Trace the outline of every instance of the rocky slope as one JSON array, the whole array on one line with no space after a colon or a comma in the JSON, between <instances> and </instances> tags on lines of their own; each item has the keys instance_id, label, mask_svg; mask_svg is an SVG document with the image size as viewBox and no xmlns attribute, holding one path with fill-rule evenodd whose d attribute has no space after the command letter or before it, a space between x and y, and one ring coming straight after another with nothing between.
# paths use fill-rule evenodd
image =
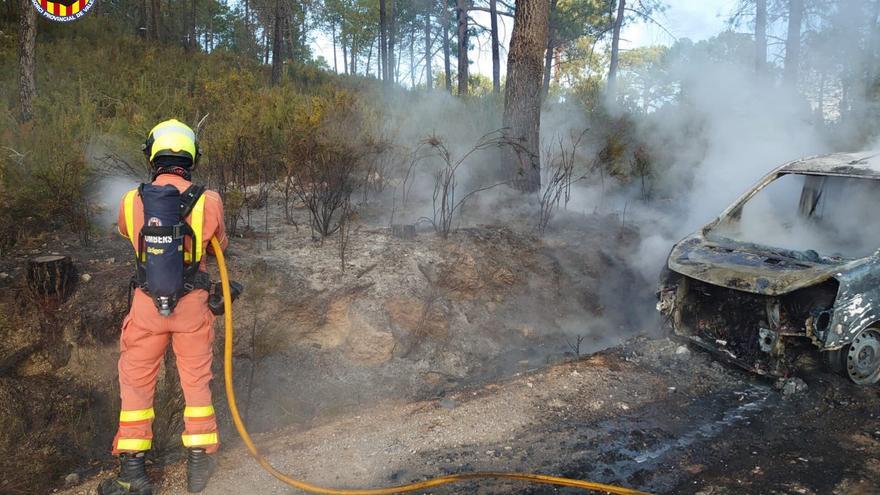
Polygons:
<instances>
[{"instance_id":1,"label":"rocky slope","mask_svg":"<svg viewBox=\"0 0 880 495\"><path fill-rule=\"evenodd\" d=\"M233 240L228 256L233 278L245 283L246 293L236 305L236 376L240 399L250 427L259 432L289 426L303 427L385 400L426 400L612 345L641 330L642 315L650 313L651 286L625 263L637 234L604 217L583 217L566 231L540 238L531 233L491 226L462 229L445 239L424 230L411 239L397 239L388 228L365 220L353 226L343 268L337 238L317 242L308 229L269 218L273 223L258 226ZM127 281L133 267L127 242L108 232L85 248L60 236L35 240L0 258L0 365L0 422L6 425L0 439L0 458L0 491L7 493L40 493L113 463L107 452L118 412L116 369L118 329L127 307ZM153 457L157 463L172 462L179 454L182 401L177 386L173 355L167 355L159 383ZM43 301L26 288L25 267L30 258L54 252L71 256L77 271L70 296L62 301ZM224 435L231 438L229 417L222 407L219 413ZM221 384L215 383L218 403L224 401Z\"/></svg>"}]
</instances>

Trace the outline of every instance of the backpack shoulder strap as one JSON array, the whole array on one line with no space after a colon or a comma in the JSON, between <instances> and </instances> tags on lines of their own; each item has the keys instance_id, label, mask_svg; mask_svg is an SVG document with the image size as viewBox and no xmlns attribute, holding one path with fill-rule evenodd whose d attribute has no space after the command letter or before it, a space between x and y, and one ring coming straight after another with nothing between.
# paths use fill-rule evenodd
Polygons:
<instances>
[{"instance_id":1,"label":"backpack shoulder strap","mask_svg":"<svg viewBox=\"0 0 880 495\"><path fill-rule=\"evenodd\" d=\"M205 187L201 185L197 185L193 184L181 193L180 208L180 218L182 222L191 213L197 202L205 191Z\"/></svg>"},{"instance_id":2,"label":"backpack shoulder strap","mask_svg":"<svg viewBox=\"0 0 880 495\"><path fill-rule=\"evenodd\" d=\"M181 194L180 213L181 223L185 223L191 232L193 253L185 252L185 261L196 268L203 255L202 237L202 233L204 222L204 215L205 197L203 194L207 188L201 185L192 185ZM186 218L192 214L189 225L186 222Z\"/></svg>"},{"instance_id":3,"label":"backpack shoulder strap","mask_svg":"<svg viewBox=\"0 0 880 495\"><path fill-rule=\"evenodd\" d=\"M138 188L128 191L123 198L123 209L126 226L126 233L128 238L137 251L137 238L135 237L134 226L134 217L135 201L136 197L141 195L141 190L144 184L141 184Z\"/></svg>"}]
</instances>

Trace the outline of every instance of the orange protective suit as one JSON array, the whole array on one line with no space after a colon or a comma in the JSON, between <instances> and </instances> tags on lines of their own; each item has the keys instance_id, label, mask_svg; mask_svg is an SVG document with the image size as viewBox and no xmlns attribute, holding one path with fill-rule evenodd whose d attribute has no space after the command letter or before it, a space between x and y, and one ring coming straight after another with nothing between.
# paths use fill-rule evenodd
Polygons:
<instances>
[{"instance_id":1,"label":"orange protective suit","mask_svg":"<svg viewBox=\"0 0 880 495\"><path fill-rule=\"evenodd\" d=\"M185 429L182 436L184 446L204 448L209 454L217 451L219 443L210 387L215 317L207 306L208 293L202 289L196 289L181 298L170 316L160 315L152 299L140 289L136 289L130 311L123 323L120 344L119 372L121 407L119 426L113 445L113 453L145 451L151 449L154 393L160 364L170 341L173 349L186 404L184 415ZM228 243L225 233L222 201L216 192L205 190L202 229L202 252L210 252L209 239L216 237L225 250ZM139 197L134 197L133 213L126 214L125 198L120 205L117 230L127 239L132 231L136 240L144 221L143 205ZM192 183L174 174L164 174L157 177L153 185L173 185L183 193ZM201 270L206 270L206 256L201 258ZM189 252L189 237L185 242L185 250ZM127 225L127 218L132 220L133 226ZM186 221L192 226L191 215Z\"/></svg>"}]
</instances>

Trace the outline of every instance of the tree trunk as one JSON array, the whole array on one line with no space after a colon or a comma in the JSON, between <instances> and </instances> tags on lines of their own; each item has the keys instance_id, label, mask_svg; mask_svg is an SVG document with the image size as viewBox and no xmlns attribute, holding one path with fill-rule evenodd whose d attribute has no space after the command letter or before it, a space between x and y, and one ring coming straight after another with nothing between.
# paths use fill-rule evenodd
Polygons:
<instances>
[{"instance_id":1,"label":"tree trunk","mask_svg":"<svg viewBox=\"0 0 880 495\"><path fill-rule=\"evenodd\" d=\"M561 51L557 45L554 50L554 63L552 69L552 75L553 81L557 84L559 84L561 71Z\"/></svg>"},{"instance_id":2,"label":"tree trunk","mask_svg":"<svg viewBox=\"0 0 880 495\"><path fill-rule=\"evenodd\" d=\"M409 55L409 69L410 75L411 89L415 89L416 85L415 72L415 27L414 25L410 32Z\"/></svg>"},{"instance_id":3,"label":"tree trunk","mask_svg":"<svg viewBox=\"0 0 880 495\"><path fill-rule=\"evenodd\" d=\"M755 69L757 73L762 74L766 72L767 46L766 28L767 26L767 0L756 0L755 42Z\"/></svg>"},{"instance_id":4,"label":"tree trunk","mask_svg":"<svg viewBox=\"0 0 880 495\"><path fill-rule=\"evenodd\" d=\"M16 10L17 5L15 1L9 0L5 1L6 9L5 15L7 20L12 21L16 18L17 13Z\"/></svg>"},{"instance_id":5,"label":"tree trunk","mask_svg":"<svg viewBox=\"0 0 880 495\"><path fill-rule=\"evenodd\" d=\"M250 7L249 0L244 0L244 22L245 34L248 39L250 36Z\"/></svg>"},{"instance_id":6,"label":"tree trunk","mask_svg":"<svg viewBox=\"0 0 880 495\"><path fill-rule=\"evenodd\" d=\"M300 11L301 12L299 28L299 35L298 40L300 53L303 53L304 48L308 44L306 20L307 14L305 6L303 3L299 3Z\"/></svg>"},{"instance_id":7,"label":"tree trunk","mask_svg":"<svg viewBox=\"0 0 880 495\"><path fill-rule=\"evenodd\" d=\"M469 77L468 38L468 0L458 0L457 4L458 38L458 96L464 96L468 95Z\"/></svg>"},{"instance_id":8,"label":"tree trunk","mask_svg":"<svg viewBox=\"0 0 880 495\"><path fill-rule=\"evenodd\" d=\"M33 101L36 96L35 73L36 60L35 56L36 36L36 19L37 13L29 0L21 0L19 8L18 58L19 70L19 117L21 122L29 122L33 117Z\"/></svg>"},{"instance_id":9,"label":"tree trunk","mask_svg":"<svg viewBox=\"0 0 880 495\"><path fill-rule=\"evenodd\" d=\"M443 0L443 39L444 61L445 81L446 91L451 93L452 89L451 76L451 52L449 32L450 18L447 0Z\"/></svg>"},{"instance_id":10,"label":"tree trunk","mask_svg":"<svg viewBox=\"0 0 880 495\"><path fill-rule=\"evenodd\" d=\"M514 187L524 192L538 192L541 186L540 169L540 124L543 57L548 42L549 2L545 0L517 0L508 59L503 122L505 137L509 144L502 151L502 166L508 170Z\"/></svg>"},{"instance_id":11,"label":"tree trunk","mask_svg":"<svg viewBox=\"0 0 880 495\"><path fill-rule=\"evenodd\" d=\"M394 79L395 83L401 83L401 69L403 49L402 50L403 43L398 43L398 48L395 66L394 69ZM401 35L400 39L402 40L402 33L397 33Z\"/></svg>"},{"instance_id":12,"label":"tree trunk","mask_svg":"<svg viewBox=\"0 0 880 495\"><path fill-rule=\"evenodd\" d=\"M388 50L389 74L389 80L393 82L397 82L397 65L395 55L396 33L397 26L396 19L396 0L391 0L390 8L389 25Z\"/></svg>"},{"instance_id":13,"label":"tree trunk","mask_svg":"<svg viewBox=\"0 0 880 495\"><path fill-rule=\"evenodd\" d=\"M493 94L497 96L500 94L500 58L498 26L497 4L497 0L489 0L490 12L491 51L492 55L493 71Z\"/></svg>"},{"instance_id":14,"label":"tree trunk","mask_svg":"<svg viewBox=\"0 0 880 495\"><path fill-rule=\"evenodd\" d=\"M282 7L281 0L275 0L274 9L272 47L271 85L277 85L280 81L282 72L283 56L283 50L284 42L282 30Z\"/></svg>"},{"instance_id":15,"label":"tree trunk","mask_svg":"<svg viewBox=\"0 0 880 495\"><path fill-rule=\"evenodd\" d=\"M353 36L353 41L352 41L350 53L351 63L351 70L350 74L357 75L357 49Z\"/></svg>"},{"instance_id":16,"label":"tree trunk","mask_svg":"<svg viewBox=\"0 0 880 495\"><path fill-rule=\"evenodd\" d=\"M425 72L426 88L430 91L433 87L432 62L431 18L430 11L425 16L424 36L425 40L425 54L424 58L425 64Z\"/></svg>"},{"instance_id":17,"label":"tree trunk","mask_svg":"<svg viewBox=\"0 0 880 495\"><path fill-rule=\"evenodd\" d=\"M150 11L151 18L150 37L154 40L159 40L161 37L160 32L161 4L161 0L151 0L151 13Z\"/></svg>"},{"instance_id":18,"label":"tree trunk","mask_svg":"<svg viewBox=\"0 0 880 495\"><path fill-rule=\"evenodd\" d=\"M189 37L188 41L187 48L191 50L195 49L197 44L196 33L196 0L191 0L190 19L190 24Z\"/></svg>"},{"instance_id":19,"label":"tree trunk","mask_svg":"<svg viewBox=\"0 0 880 495\"><path fill-rule=\"evenodd\" d=\"M334 73L338 73L337 49L336 27L335 22L332 25L332 37L333 53Z\"/></svg>"},{"instance_id":20,"label":"tree trunk","mask_svg":"<svg viewBox=\"0 0 880 495\"><path fill-rule=\"evenodd\" d=\"M383 71L384 69L382 64L381 49L381 41L378 35L376 40L377 48L376 79L381 81L383 78Z\"/></svg>"},{"instance_id":21,"label":"tree trunk","mask_svg":"<svg viewBox=\"0 0 880 495\"><path fill-rule=\"evenodd\" d=\"M551 35L544 57L544 69L542 85L542 100L546 99L546 98L549 93L549 89L553 65L555 49L553 46L552 36Z\"/></svg>"},{"instance_id":22,"label":"tree trunk","mask_svg":"<svg viewBox=\"0 0 880 495\"><path fill-rule=\"evenodd\" d=\"M364 69L365 71L364 77L369 77L370 73L370 66L372 61L373 43L371 39L369 46L368 51L368 52Z\"/></svg>"},{"instance_id":23,"label":"tree trunk","mask_svg":"<svg viewBox=\"0 0 880 495\"><path fill-rule=\"evenodd\" d=\"M139 21L138 36L142 38L146 38L148 34L148 28L147 7L146 0L140 0L139 5Z\"/></svg>"},{"instance_id":24,"label":"tree trunk","mask_svg":"<svg viewBox=\"0 0 880 495\"><path fill-rule=\"evenodd\" d=\"M617 74L619 58L619 48L620 34L624 19L626 0L618 0L618 6L613 28L611 55L607 86L607 98L610 103L616 101L617 81Z\"/></svg>"},{"instance_id":25,"label":"tree trunk","mask_svg":"<svg viewBox=\"0 0 880 495\"><path fill-rule=\"evenodd\" d=\"M270 48L269 44L268 29L263 29L263 64L268 66L269 60Z\"/></svg>"},{"instance_id":26,"label":"tree trunk","mask_svg":"<svg viewBox=\"0 0 880 495\"><path fill-rule=\"evenodd\" d=\"M386 15L386 0L379 0L380 43L380 63L382 70L382 75L381 79L384 81L389 81L388 46L387 13Z\"/></svg>"},{"instance_id":27,"label":"tree trunk","mask_svg":"<svg viewBox=\"0 0 880 495\"><path fill-rule=\"evenodd\" d=\"M557 43L556 38L555 14L557 8L558 0L551 0L550 9L550 19L548 27L548 40L547 49L545 54L542 90L542 101L546 98L549 92L550 81L552 72L554 55Z\"/></svg>"},{"instance_id":28,"label":"tree trunk","mask_svg":"<svg viewBox=\"0 0 880 495\"><path fill-rule=\"evenodd\" d=\"M343 59L344 74L348 74L349 73L348 50L345 40L343 39L342 45Z\"/></svg>"},{"instance_id":29,"label":"tree trunk","mask_svg":"<svg viewBox=\"0 0 880 495\"><path fill-rule=\"evenodd\" d=\"M282 14L282 39L284 40L284 44L282 48L283 57L282 62L286 59L293 57L295 53L299 53L298 46L295 42L291 26L290 18L288 13L283 11ZM299 37L297 37L297 44L299 40Z\"/></svg>"},{"instance_id":30,"label":"tree trunk","mask_svg":"<svg viewBox=\"0 0 880 495\"><path fill-rule=\"evenodd\" d=\"M796 86L798 77L798 68L800 55L801 30L804 11L804 7L803 0L789 0L789 12L788 29L786 41L786 52L784 64L784 69L783 80L785 84L792 87Z\"/></svg>"}]
</instances>

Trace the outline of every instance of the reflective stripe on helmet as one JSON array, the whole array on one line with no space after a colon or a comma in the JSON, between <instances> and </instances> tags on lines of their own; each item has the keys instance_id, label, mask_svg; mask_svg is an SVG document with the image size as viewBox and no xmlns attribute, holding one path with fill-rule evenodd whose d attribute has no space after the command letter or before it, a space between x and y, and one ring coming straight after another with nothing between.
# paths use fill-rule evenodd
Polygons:
<instances>
[{"instance_id":1,"label":"reflective stripe on helmet","mask_svg":"<svg viewBox=\"0 0 880 495\"><path fill-rule=\"evenodd\" d=\"M120 415L119 422L134 422L147 420L155 418L154 409L149 407L148 409L134 410L124 410L120 411Z\"/></svg>"},{"instance_id":2,"label":"reflective stripe on helmet","mask_svg":"<svg viewBox=\"0 0 880 495\"><path fill-rule=\"evenodd\" d=\"M149 159L151 162L160 151L171 151L175 153L184 152L188 153L193 160L195 160L196 154L196 142L195 135L192 129L176 119L172 119L160 123L153 128L148 135L154 139L150 149Z\"/></svg>"},{"instance_id":3,"label":"reflective stripe on helmet","mask_svg":"<svg viewBox=\"0 0 880 495\"><path fill-rule=\"evenodd\" d=\"M184 417L187 418L203 418L212 416L215 414L213 406L209 404L209 406L185 406Z\"/></svg>"},{"instance_id":4,"label":"reflective stripe on helmet","mask_svg":"<svg viewBox=\"0 0 880 495\"><path fill-rule=\"evenodd\" d=\"M197 447L213 445L219 443L218 433L197 434L186 435L188 434L181 435L184 447Z\"/></svg>"},{"instance_id":5,"label":"reflective stripe on helmet","mask_svg":"<svg viewBox=\"0 0 880 495\"><path fill-rule=\"evenodd\" d=\"M150 450L151 446L151 439L121 438L117 440L116 450L121 451L132 451L136 452Z\"/></svg>"}]
</instances>

